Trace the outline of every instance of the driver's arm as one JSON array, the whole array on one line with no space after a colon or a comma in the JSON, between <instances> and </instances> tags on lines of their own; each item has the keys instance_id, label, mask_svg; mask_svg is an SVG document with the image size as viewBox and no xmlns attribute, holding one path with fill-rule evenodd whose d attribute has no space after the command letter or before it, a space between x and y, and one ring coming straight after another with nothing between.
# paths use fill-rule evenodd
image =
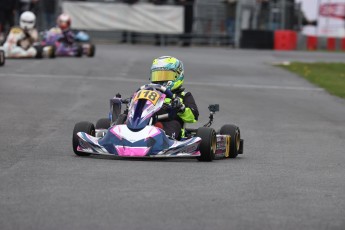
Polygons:
<instances>
[{"instance_id":1,"label":"driver's arm","mask_svg":"<svg viewBox=\"0 0 345 230\"><path fill-rule=\"evenodd\" d=\"M186 95L182 95L184 106L185 104L185 108L184 111L177 114L183 121L183 122L190 123L194 123L198 120L199 112L196 104L194 98L190 92L188 92L184 94Z\"/></svg>"},{"instance_id":2,"label":"driver's arm","mask_svg":"<svg viewBox=\"0 0 345 230\"><path fill-rule=\"evenodd\" d=\"M30 44L34 44L33 43L38 41L38 31L35 29L31 29L33 30L24 30L25 35L28 40L29 40Z\"/></svg>"}]
</instances>

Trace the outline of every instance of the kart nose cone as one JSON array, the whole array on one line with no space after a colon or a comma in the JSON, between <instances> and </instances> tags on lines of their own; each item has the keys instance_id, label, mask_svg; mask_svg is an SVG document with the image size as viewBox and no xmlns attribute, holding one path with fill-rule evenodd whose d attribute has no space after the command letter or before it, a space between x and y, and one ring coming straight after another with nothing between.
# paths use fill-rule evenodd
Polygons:
<instances>
[{"instance_id":1,"label":"kart nose cone","mask_svg":"<svg viewBox=\"0 0 345 230\"><path fill-rule=\"evenodd\" d=\"M142 157L146 156L150 149L151 148L143 147L136 147L118 146L114 146L119 156L128 157Z\"/></svg>"}]
</instances>

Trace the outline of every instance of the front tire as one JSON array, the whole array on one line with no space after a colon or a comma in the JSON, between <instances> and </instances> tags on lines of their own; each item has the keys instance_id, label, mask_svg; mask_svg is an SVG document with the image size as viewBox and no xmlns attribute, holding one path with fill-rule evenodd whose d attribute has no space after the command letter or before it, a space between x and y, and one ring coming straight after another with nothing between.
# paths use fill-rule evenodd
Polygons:
<instances>
[{"instance_id":1,"label":"front tire","mask_svg":"<svg viewBox=\"0 0 345 230\"><path fill-rule=\"evenodd\" d=\"M49 53L49 58L54 59L52 58L56 58L56 47L54 46L49 47L51 48L50 55Z\"/></svg>"},{"instance_id":2,"label":"front tire","mask_svg":"<svg viewBox=\"0 0 345 230\"><path fill-rule=\"evenodd\" d=\"M76 52L75 56L78 57L82 57L83 53L83 49L82 45L79 45L78 43Z\"/></svg>"},{"instance_id":3,"label":"front tire","mask_svg":"<svg viewBox=\"0 0 345 230\"><path fill-rule=\"evenodd\" d=\"M89 51L87 56L90 57L94 57L95 56L96 48L94 44L90 44Z\"/></svg>"},{"instance_id":4,"label":"front tire","mask_svg":"<svg viewBox=\"0 0 345 230\"><path fill-rule=\"evenodd\" d=\"M56 50L55 51L55 46L47 45L49 46L43 46L43 52L42 56L45 58L55 58L55 54Z\"/></svg>"},{"instance_id":5,"label":"front tire","mask_svg":"<svg viewBox=\"0 0 345 230\"><path fill-rule=\"evenodd\" d=\"M79 156L90 156L91 154L89 153L81 152L77 150L77 148L79 144L79 138L77 134L79 132L84 132L92 136L95 136L95 128L93 124L89 122L84 121L78 123L74 126L72 142L73 148L74 153Z\"/></svg>"},{"instance_id":6,"label":"front tire","mask_svg":"<svg viewBox=\"0 0 345 230\"><path fill-rule=\"evenodd\" d=\"M212 128L206 127L202 127L197 130L196 136L200 137L202 140L199 146L199 150L201 154L201 156L197 158L200 161L204 161L208 162L212 161L215 157L215 153L217 144L217 139L215 130Z\"/></svg>"},{"instance_id":7,"label":"front tire","mask_svg":"<svg viewBox=\"0 0 345 230\"><path fill-rule=\"evenodd\" d=\"M34 46L34 47L36 50L37 51L36 56L35 58L40 59L44 58L43 57L43 47L39 45L38 46Z\"/></svg>"},{"instance_id":8,"label":"front tire","mask_svg":"<svg viewBox=\"0 0 345 230\"><path fill-rule=\"evenodd\" d=\"M231 139L229 145L230 143L229 150L229 158L236 158L240 151L241 141L240 131L239 127L236 126L231 124L226 124L221 127L220 132L221 135L230 135Z\"/></svg>"},{"instance_id":9,"label":"front tire","mask_svg":"<svg viewBox=\"0 0 345 230\"><path fill-rule=\"evenodd\" d=\"M110 120L107 118L103 118L99 119L96 123L95 128L98 129L108 129L110 126Z\"/></svg>"},{"instance_id":10,"label":"front tire","mask_svg":"<svg viewBox=\"0 0 345 230\"><path fill-rule=\"evenodd\" d=\"M115 125L118 125L125 124L125 123L127 119L127 115L125 114L120 114L117 119L115 123Z\"/></svg>"}]
</instances>

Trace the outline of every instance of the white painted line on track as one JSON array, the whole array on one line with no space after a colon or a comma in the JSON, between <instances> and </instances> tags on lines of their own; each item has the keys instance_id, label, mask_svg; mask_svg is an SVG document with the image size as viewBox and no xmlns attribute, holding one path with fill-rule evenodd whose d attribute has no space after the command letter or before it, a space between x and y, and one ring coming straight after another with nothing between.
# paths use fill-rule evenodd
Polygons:
<instances>
[{"instance_id":1,"label":"white painted line on track","mask_svg":"<svg viewBox=\"0 0 345 230\"><path fill-rule=\"evenodd\" d=\"M145 83L148 82L143 79L131 79L123 77L118 77L112 76L114 77L104 76L93 76L73 75L68 75L40 74L1 74L0 72L0 78L9 77L30 78L42 78L61 79L62 79L83 80L81 79L90 80L102 80L115 81L134 82L141 82Z\"/></svg>"},{"instance_id":2,"label":"white painted line on track","mask_svg":"<svg viewBox=\"0 0 345 230\"><path fill-rule=\"evenodd\" d=\"M316 87L307 87L289 86L285 86L267 85L263 85L243 84L237 84L217 83L211 83L193 82L184 83L187 85L191 85L210 86L226 87L233 88L241 88L246 89L244 88L251 89L271 89L288 90L292 90L311 91L324 91L324 89Z\"/></svg>"},{"instance_id":3,"label":"white painted line on track","mask_svg":"<svg viewBox=\"0 0 345 230\"><path fill-rule=\"evenodd\" d=\"M10 77L29 78L45 78L62 79L66 79L83 80L81 79L90 80L99 80L116 81L129 82L144 83L142 84L149 83L144 79L131 79L124 77L120 77L112 76L114 77L104 76L94 76L72 75L65 75L43 74L23 74L19 73L17 74L13 74L0 73L0 78ZM266 85L244 84L231 84L223 83L201 82L192 82L190 81L185 83L186 85L205 86L213 86L233 88L254 89L271 89L288 90L311 91L324 91L324 89L316 87L308 87L288 86Z\"/></svg>"},{"instance_id":4,"label":"white painted line on track","mask_svg":"<svg viewBox=\"0 0 345 230\"><path fill-rule=\"evenodd\" d=\"M234 87L245 88L252 88L261 89L259 88L266 89L278 89L295 90L301 90L318 91L323 91L323 89L322 88L314 87L316 88L306 87L288 86L283 86L265 85L259 85L241 84L234 84Z\"/></svg>"}]
</instances>

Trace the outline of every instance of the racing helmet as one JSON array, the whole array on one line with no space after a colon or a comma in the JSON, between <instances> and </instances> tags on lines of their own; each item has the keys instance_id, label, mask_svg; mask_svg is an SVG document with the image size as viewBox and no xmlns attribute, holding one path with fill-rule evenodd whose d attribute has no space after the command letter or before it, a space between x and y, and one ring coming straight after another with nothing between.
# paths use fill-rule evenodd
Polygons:
<instances>
[{"instance_id":1,"label":"racing helmet","mask_svg":"<svg viewBox=\"0 0 345 230\"><path fill-rule=\"evenodd\" d=\"M170 56L161 56L161 57L154 59L151 68L151 76L150 80L151 82L156 84L160 84L166 87L172 91L176 90L182 87L184 80L184 69L183 64L181 61L174 57Z\"/></svg>"},{"instance_id":2,"label":"racing helmet","mask_svg":"<svg viewBox=\"0 0 345 230\"><path fill-rule=\"evenodd\" d=\"M70 28L71 24L71 18L68 14L64 13L60 15L59 15L57 19L57 23L58 27L62 30L66 30Z\"/></svg>"},{"instance_id":3,"label":"racing helmet","mask_svg":"<svg viewBox=\"0 0 345 230\"><path fill-rule=\"evenodd\" d=\"M26 30L33 29L35 25L36 19L36 18L35 14L30 11L24 11L20 16L20 18L19 23L21 28Z\"/></svg>"}]
</instances>

